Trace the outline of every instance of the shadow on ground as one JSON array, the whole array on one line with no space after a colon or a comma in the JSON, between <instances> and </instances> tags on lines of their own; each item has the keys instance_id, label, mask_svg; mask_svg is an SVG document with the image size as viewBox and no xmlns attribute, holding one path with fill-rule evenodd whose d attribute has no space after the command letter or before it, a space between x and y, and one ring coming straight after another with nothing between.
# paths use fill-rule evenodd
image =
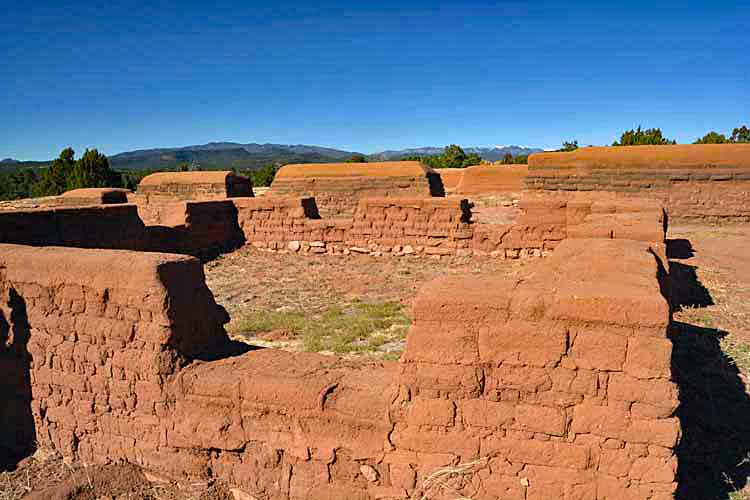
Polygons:
<instances>
[{"instance_id":1,"label":"shadow on ground","mask_svg":"<svg viewBox=\"0 0 750 500\"><path fill-rule=\"evenodd\" d=\"M669 271L671 290L671 302L674 310L678 311L684 308L705 307L715 304L708 290L702 285L697 276L697 267L673 259L688 259L694 256L694 250L690 241L686 239L668 239L666 243L667 255L669 259Z\"/></svg>"},{"instance_id":2,"label":"shadow on ground","mask_svg":"<svg viewBox=\"0 0 750 500\"><path fill-rule=\"evenodd\" d=\"M730 493L745 488L750 474L750 400L738 369L722 351L719 340L728 333L716 329L706 328L674 321L670 334L674 347L672 363L673 377L680 390L680 404L677 413L681 423L683 436L677 450L679 464L677 500L727 499Z\"/></svg>"},{"instance_id":3,"label":"shadow on ground","mask_svg":"<svg viewBox=\"0 0 750 500\"><path fill-rule=\"evenodd\" d=\"M678 488L675 498L679 500L701 500L726 499L747 486L750 473L750 398L740 371L734 363L722 350L720 341L729 332L674 321L669 332L673 345L672 370L674 380L679 389L680 406L676 412L682 427L682 439L677 449L678 463ZM669 258L669 294L673 309L678 311L686 307L704 307L715 304L709 292L697 278L696 267L671 259L688 259L695 255L690 241L686 239L667 240L667 254Z\"/></svg>"}]
</instances>

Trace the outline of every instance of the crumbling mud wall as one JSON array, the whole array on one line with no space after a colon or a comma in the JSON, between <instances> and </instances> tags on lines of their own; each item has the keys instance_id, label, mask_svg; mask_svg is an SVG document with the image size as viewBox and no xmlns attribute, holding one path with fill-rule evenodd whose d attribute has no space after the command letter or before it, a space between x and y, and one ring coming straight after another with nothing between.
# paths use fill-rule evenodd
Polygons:
<instances>
[{"instance_id":1,"label":"crumbling mud wall","mask_svg":"<svg viewBox=\"0 0 750 500\"><path fill-rule=\"evenodd\" d=\"M0 243L14 243L27 245L44 246L50 245L89 248L134 249L146 249L145 227L138 215L137 206L130 204L49 208L0 212Z\"/></svg>"},{"instance_id":2,"label":"crumbling mud wall","mask_svg":"<svg viewBox=\"0 0 750 500\"><path fill-rule=\"evenodd\" d=\"M750 145L745 144L650 146L585 148L565 153L538 153L529 157L529 174L525 181L526 189L537 191L600 191L615 192L623 196L647 197L657 200L670 208L670 215L676 219L735 220L750 221Z\"/></svg>"},{"instance_id":3,"label":"crumbling mud wall","mask_svg":"<svg viewBox=\"0 0 750 500\"><path fill-rule=\"evenodd\" d=\"M26 359L36 442L90 462L126 460L171 478L192 482L218 476L251 496L268 499L419 498L453 471L450 487L470 498L622 498L659 499L672 497L676 461L672 453L681 432L674 411L678 401L670 376L671 343L665 337L671 314L659 286L659 247L642 241L602 240L565 240L550 258L518 278L442 278L424 287L416 298L413 323L401 361L354 365L341 358L263 350L211 361L226 351L225 312L215 304L196 259L162 254L0 245L0 286L3 291L3 315L13 333L26 331ZM0 355L0 368L5 374L21 367ZM20 413L27 397L13 400Z\"/></svg>"},{"instance_id":4,"label":"crumbling mud wall","mask_svg":"<svg viewBox=\"0 0 750 500\"><path fill-rule=\"evenodd\" d=\"M147 225L157 225L164 224L165 219L173 212L179 209L180 202L219 200L238 197L253 197L251 179L227 171L207 171L205 172L162 172L149 175L143 178L139 184L136 194L130 196L131 200L138 205L141 218Z\"/></svg>"},{"instance_id":5,"label":"crumbling mud wall","mask_svg":"<svg viewBox=\"0 0 750 500\"><path fill-rule=\"evenodd\" d=\"M13 337L10 345L27 372L15 372L3 383L31 380L31 407L21 408L18 398L13 404L12 415L29 410L33 415L36 442L41 446L54 448L67 456L79 455L83 460L127 459L139 463L138 457L160 443L160 417L169 411L169 400L162 391L166 378L189 360L215 350L228 340L221 325L229 320L225 311L215 304L205 283L201 263L194 258L154 253L50 247L39 248L0 244L0 271L3 315ZM19 364L9 366L3 360L3 374Z\"/></svg>"},{"instance_id":6,"label":"crumbling mud wall","mask_svg":"<svg viewBox=\"0 0 750 500\"><path fill-rule=\"evenodd\" d=\"M602 240L567 240L522 279L461 277L444 277L425 286L415 300L414 320L400 364L401 384L390 441L395 448L386 454L387 462L404 466L410 477L406 485L419 484L439 467L470 472L450 484L463 496L473 498L536 499L569 498L628 498L651 499L673 498L676 463L674 450L680 435L679 420L673 416L679 400L670 377L671 344L666 335L671 315L657 278L663 265L656 257L662 251L645 242Z\"/></svg>"},{"instance_id":7,"label":"crumbling mud wall","mask_svg":"<svg viewBox=\"0 0 750 500\"><path fill-rule=\"evenodd\" d=\"M216 201L197 201L177 202L163 206L159 224L146 226L147 239L146 248L151 251L187 254L205 258L212 258L222 253L239 247L245 242L238 220L238 211L232 200L218 200Z\"/></svg>"},{"instance_id":8,"label":"crumbling mud wall","mask_svg":"<svg viewBox=\"0 0 750 500\"><path fill-rule=\"evenodd\" d=\"M222 252L241 246L244 241L237 219L237 209L231 201L180 202L171 204L169 212L165 211L162 224L146 226L140 218L136 205L126 204L11 211L0 212L0 243L11 243L38 246L59 246L85 248L100 248L180 253L204 257L213 257Z\"/></svg>"},{"instance_id":9,"label":"crumbling mud wall","mask_svg":"<svg viewBox=\"0 0 750 500\"><path fill-rule=\"evenodd\" d=\"M435 198L361 198L351 219L319 219L316 201L312 198L278 197L269 197L235 201L246 242L260 248L318 253L385 253L397 255L468 255L472 235L470 222L471 214L467 200Z\"/></svg>"},{"instance_id":10,"label":"crumbling mud wall","mask_svg":"<svg viewBox=\"0 0 750 500\"><path fill-rule=\"evenodd\" d=\"M433 170L415 161L400 162L309 164L286 165L277 172L268 195L274 196L315 197L321 216L325 218L352 217L359 200L366 197L419 197L442 196L444 192L440 178Z\"/></svg>"}]
</instances>

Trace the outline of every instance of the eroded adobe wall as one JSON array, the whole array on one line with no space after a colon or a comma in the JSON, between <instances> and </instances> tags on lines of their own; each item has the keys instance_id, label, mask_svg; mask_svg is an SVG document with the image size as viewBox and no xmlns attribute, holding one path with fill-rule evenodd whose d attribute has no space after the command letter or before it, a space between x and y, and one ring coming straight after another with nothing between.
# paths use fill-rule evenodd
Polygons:
<instances>
[{"instance_id":1,"label":"eroded adobe wall","mask_svg":"<svg viewBox=\"0 0 750 500\"><path fill-rule=\"evenodd\" d=\"M222 326L228 319L225 311L216 305L205 283L201 263L193 258L153 253L49 247L39 248L0 244L2 315L13 337L11 345L25 370L4 381L21 381L20 398L27 389L32 397L29 407L22 407L22 398L15 401L11 414L33 414L34 439L41 447L53 447L67 456L77 455L87 462L122 459L143 463L148 453L163 444L160 419L170 411L170 401L163 389L167 378L191 358L203 356L228 340Z\"/></svg>"},{"instance_id":2,"label":"eroded adobe wall","mask_svg":"<svg viewBox=\"0 0 750 500\"><path fill-rule=\"evenodd\" d=\"M251 200L235 200L241 225L247 243L262 248L319 253L385 253L401 255L469 255L472 234L470 222L471 214L467 200L435 198L361 198L351 219L317 219L317 200L292 197L268 197Z\"/></svg>"},{"instance_id":3,"label":"eroded adobe wall","mask_svg":"<svg viewBox=\"0 0 750 500\"><path fill-rule=\"evenodd\" d=\"M139 214L144 222L149 225L159 225L168 224L170 214L180 210L181 202L190 201L212 201L238 197L253 197L251 179L233 173L229 171L202 171L200 172L160 172L144 177L139 184L136 194L130 196L131 201L137 204L139 209Z\"/></svg>"},{"instance_id":4,"label":"eroded adobe wall","mask_svg":"<svg viewBox=\"0 0 750 500\"><path fill-rule=\"evenodd\" d=\"M444 277L425 286L415 300L413 324L401 362L401 385L391 442L395 448L387 453L384 460L411 471L406 485L418 484L438 467L465 464L473 473L453 484L463 496L474 498L534 499L569 498L621 498L660 499L673 498L676 464L674 450L681 431L674 413L678 403L675 385L671 381L670 363L672 346L666 335L671 314L659 286L660 264L648 243L611 240L565 240L550 257L521 279Z\"/></svg>"},{"instance_id":5,"label":"eroded adobe wall","mask_svg":"<svg viewBox=\"0 0 750 500\"><path fill-rule=\"evenodd\" d=\"M50 245L90 248L144 249L146 244L145 239L145 226L138 216L136 205L110 205L22 210L0 212L0 243L12 243L43 246Z\"/></svg>"},{"instance_id":6,"label":"eroded adobe wall","mask_svg":"<svg viewBox=\"0 0 750 500\"><path fill-rule=\"evenodd\" d=\"M715 221L728 219L750 221L750 144L725 144L717 145L642 146L603 148L585 148L566 153L540 153L529 157L529 174L526 180L526 189L537 191L600 191L615 192L623 196L648 197L659 201L670 208L670 215L678 219L703 219Z\"/></svg>"},{"instance_id":7,"label":"eroded adobe wall","mask_svg":"<svg viewBox=\"0 0 750 500\"><path fill-rule=\"evenodd\" d=\"M69 456L78 455L88 463L124 459L176 480L197 481L216 476L254 497L271 499L418 498L433 492L424 481L448 467L461 472L451 486L470 498L542 499L553 498L671 498L676 464L673 451L679 436L676 390L670 379L671 344L665 337L671 314L660 290L659 246L625 240L567 240L547 260L515 278L444 277L423 287L415 301L414 321L401 362L354 364L340 358L267 349L210 362L228 341L221 325L228 319L212 299L197 259L172 255L61 248L35 248L0 245L2 315L15 341L1 343L0 370L13 376L2 380L25 380L30 393L19 390L13 410L0 412L5 421L22 422L25 411L33 416L34 439ZM19 347L12 356L21 363L9 362L7 345ZM0 437L8 443L11 427L2 427Z\"/></svg>"},{"instance_id":8,"label":"eroded adobe wall","mask_svg":"<svg viewBox=\"0 0 750 500\"><path fill-rule=\"evenodd\" d=\"M521 213L511 224L474 224L473 229L473 253L479 255L489 254L504 258L546 255L565 239L584 238L625 239L657 243L664 242L666 227L666 214L660 203L650 199L630 199L599 193L569 193L565 194L527 194L517 203Z\"/></svg>"},{"instance_id":9,"label":"eroded adobe wall","mask_svg":"<svg viewBox=\"0 0 750 500\"><path fill-rule=\"evenodd\" d=\"M238 220L238 211L232 200L218 200L216 201L195 201L179 202L163 205L159 224L146 226L147 238L147 249L154 251L188 254L204 258L211 258L240 246L245 242Z\"/></svg>"},{"instance_id":10,"label":"eroded adobe wall","mask_svg":"<svg viewBox=\"0 0 750 500\"><path fill-rule=\"evenodd\" d=\"M325 218L352 217L360 199L368 197L419 197L442 196L444 192L439 176L419 162L383 162L362 164L348 163L286 165L277 172L268 195L276 196L315 197L321 216Z\"/></svg>"}]
</instances>

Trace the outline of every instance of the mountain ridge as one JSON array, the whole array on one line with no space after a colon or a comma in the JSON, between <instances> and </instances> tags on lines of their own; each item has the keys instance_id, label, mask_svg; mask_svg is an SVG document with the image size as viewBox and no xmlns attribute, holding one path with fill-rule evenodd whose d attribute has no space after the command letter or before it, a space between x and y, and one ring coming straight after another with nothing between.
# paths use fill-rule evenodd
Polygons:
<instances>
[{"instance_id":1,"label":"mountain ridge","mask_svg":"<svg viewBox=\"0 0 750 500\"><path fill-rule=\"evenodd\" d=\"M289 163L315 163L344 161L359 152L320 146L298 144L248 143L217 141L204 144L175 147L141 149L123 152L108 156L113 169L127 171L173 169L183 163L209 170L235 168L239 170L257 169L269 164L283 165ZM542 149L511 145L490 147L464 147L465 152L479 154L484 160L497 161L509 153L515 156L543 151ZM443 147L424 147L382 151L364 156L370 160L393 160L407 156L427 156L438 155L443 152ZM21 161L10 158L0 160L0 168L14 170L26 167L37 168L48 166L52 161Z\"/></svg>"}]
</instances>

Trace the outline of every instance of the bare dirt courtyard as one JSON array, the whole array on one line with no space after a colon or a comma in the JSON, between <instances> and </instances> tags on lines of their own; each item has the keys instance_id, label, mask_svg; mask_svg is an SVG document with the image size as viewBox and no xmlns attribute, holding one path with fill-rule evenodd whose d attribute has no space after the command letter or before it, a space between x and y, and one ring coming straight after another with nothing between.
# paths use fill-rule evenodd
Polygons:
<instances>
[{"instance_id":1,"label":"bare dirt courtyard","mask_svg":"<svg viewBox=\"0 0 750 500\"><path fill-rule=\"evenodd\" d=\"M449 274L514 275L535 261L455 257L431 258L309 255L264 252L248 246L205 264L208 286L232 317L228 327L231 335L251 344L338 354L354 357L397 359L403 348L410 317L410 306L420 286L436 277ZM680 416L684 435L678 451L680 465L678 499L750 498L746 482L750 472L750 407L747 384L750 362L750 225L677 224L670 228L667 249L674 279L676 306L672 336L674 343L673 372L680 389ZM233 497L223 485L209 481L188 491L167 483L158 482L127 466L85 467L81 464L64 464L57 458L38 455L22 463L16 470L0 474L0 500L24 498L152 498L156 499L187 498L223 499Z\"/></svg>"}]
</instances>

